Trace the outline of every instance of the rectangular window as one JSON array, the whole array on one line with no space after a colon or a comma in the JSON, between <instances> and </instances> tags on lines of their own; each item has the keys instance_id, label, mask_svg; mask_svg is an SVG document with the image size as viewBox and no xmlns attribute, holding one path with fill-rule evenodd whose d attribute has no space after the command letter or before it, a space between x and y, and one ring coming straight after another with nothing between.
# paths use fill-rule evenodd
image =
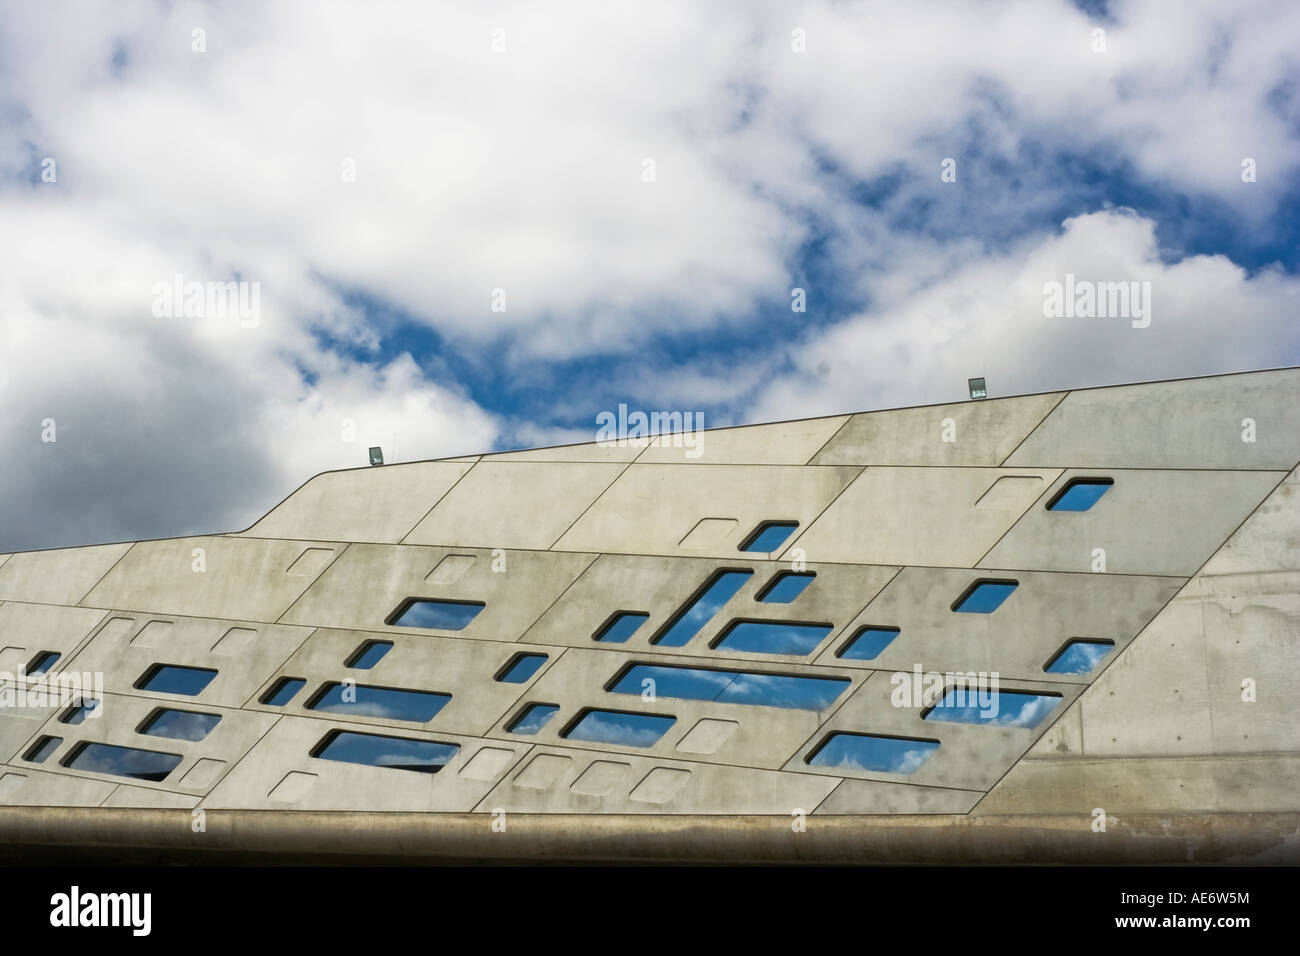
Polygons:
<instances>
[{"instance_id":1,"label":"rectangular window","mask_svg":"<svg viewBox=\"0 0 1300 956\"><path fill-rule=\"evenodd\" d=\"M63 766L78 770L157 782L163 781L182 761L181 755L99 743L83 743L77 745L62 762Z\"/></svg>"},{"instance_id":2,"label":"rectangular window","mask_svg":"<svg viewBox=\"0 0 1300 956\"><path fill-rule=\"evenodd\" d=\"M59 746L64 738L46 735L39 738L28 750L24 756L24 760L35 763L44 762Z\"/></svg>"},{"instance_id":3,"label":"rectangular window","mask_svg":"<svg viewBox=\"0 0 1300 956\"><path fill-rule=\"evenodd\" d=\"M717 572L697 595L687 602L651 642L656 645L669 646L682 646L688 643L719 611L741 588L754 573L750 570L726 570Z\"/></svg>"},{"instance_id":4,"label":"rectangular window","mask_svg":"<svg viewBox=\"0 0 1300 956\"><path fill-rule=\"evenodd\" d=\"M1071 639L1044 667L1044 672L1060 674L1089 674L1114 647L1114 641L1103 639L1079 639Z\"/></svg>"},{"instance_id":5,"label":"rectangular window","mask_svg":"<svg viewBox=\"0 0 1300 956\"><path fill-rule=\"evenodd\" d=\"M59 653L51 651L41 651L30 661L25 670L25 676L31 676L47 672L61 657Z\"/></svg>"},{"instance_id":6,"label":"rectangular window","mask_svg":"<svg viewBox=\"0 0 1300 956\"><path fill-rule=\"evenodd\" d=\"M485 607L485 603L412 598L407 600L386 622L391 626L396 626L456 631L464 629Z\"/></svg>"},{"instance_id":7,"label":"rectangular window","mask_svg":"<svg viewBox=\"0 0 1300 956\"><path fill-rule=\"evenodd\" d=\"M66 709L59 717L60 722L71 725L80 725L93 712L98 708L100 702L95 699L82 699L76 701Z\"/></svg>"},{"instance_id":8,"label":"rectangular window","mask_svg":"<svg viewBox=\"0 0 1300 956\"><path fill-rule=\"evenodd\" d=\"M304 679L293 677L285 677L278 680L273 686L261 699L262 704L272 706L283 706L289 702L306 683Z\"/></svg>"},{"instance_id":9,"label":"rectangular window","mask_svg":"<svg viewBox=\"0 0 1300 956\"><path fill-rule=\"evenodd\" d=\"M991 613L999 608L1003 603L1018 586L1018 582L1010 580L989 580L975 581L952 606L953 612L974 613Z\"/></svg>"},{"instance_id":10,"label":"rectangular window","mask_svg":"<svg viewBox=\"0 0 1300 956\"><path fill-rule=\"evenodd\" d=\"M627 641L648 618L649 614L641 612L621 611L611 617L592 637L596 641L612 643L622 643Z\"/></svg>"},{"instance_id":11,"label":"rectangular window","mask_svg":"<svg viewBox=\"0 0 1300 956\"><path fill-rule=\"evenodd\" d=\"M220 715L173 709L158 709L153 712L139 728L137 732L146 735L193 741L203 740L221 720Z\"/></svg>"},{"instance_id":12,"label":"rectangular window","mask_svg":"<svg viewBox=\"0 0 1300 956\"><path fill-rule=\"evenodd\" d=\"M357 648L345 663L346 667L354 669L371 669L394 647L391 641L370 640L365 642Z\"/></svg>"},{"instance_id":13,"label":"rectangular window","mask_svg":"<svg viewBox=\"0 0 1300 956\"><path fill-rule=\"evenodd\" d=\"M207 686L218 673L215 669L175 665L155 664L134 684L136 689L190 696L196 696Z\"/></svg>"},{"instance_id":14,"label":"rectangular window","mask_svg":"<svg viewBox=\"0 0 1300 956\"><path fill-rule=\"evenodd\" d=\"M651 714L635 713L593 709L584 710L570 727L562 734L564 738L625 746L649 747L657 743L675 722L675 717Z\"/></svg>"},{"instance_id":15,"label":"rectangular window","mask_svg":"<svg viewBox=\"0 0 1300 956\"><path fill-rule=\"evenodd\" d=\"M812 624L772 621L737 620L732 622L713 644L714 648L743 652L798 655L806 655L813 651L833 628L831 624Z\"/></svg>"},{"instance_id":16,"label":"rectangular window","mask_svg":"<svg viewBox=\"0 0 1300 956\"><path fill-rule=\"evenodd\" d=\"M507 728L507 732L524 735L533 735L539 732L560 709L557 705L537 703L531 703L523 710Z\"/></svg>"},{"instance_id":17,"label":"rectangular window","mask_svg":"<svg viewBox=\"0 0 1300 956\"><path fill-rule=\"evenodd\" d=\"M460 749L459 745L383 735L334 730L323 739L310 754L313 758L425 773L436 773L446 765Z\"/></svg>"},{"instance_id":18,"label":"rectangular window","mask_svg":"<svg viewBox=\"0 0 1300 956\"><path fill-rule=\"evenodd\" d=\"M686 699L810 710L826 710L850 684L849 678L804 677L666 665L631 664L606 688L613 693L640 695L649 686L644 682L652 680L655 697Z\"/></svg>"},{"instance_id":19,"label":"rectangular window","mask_svg":"<svg viewBox=\"0 0 1300 956\"><path fill-rule=\"evenodd\" d=\"M830 734L806 761L810 766L904 774L914 773L940 746L940 741L842 732Z\"/></svg>"},{"instance_id":20,"label":"rectangular window","mask_svg":"<svg viewBox=\"0 0 1300 956\"><path fill-rule=\"evenodd\" d=\"M769 553L779 550L798 526L798 521L769 521L759 525L741 545L739 550L744 552Z\"/></svg>"},{"instance_id":21,"label":"rectangular window","mask_svg":"<svg viewBox=\"0 0 1300 956\"><path fill-rule=\"evenodd\" d=\"M500 672L496 675L495 680L508 683L525 683L535 675L547 659L547 654L529 653L521 653L515 655Z\"/></svg>"},{"instance_id":22,"label":"rectangular window","mask_svg":"<svg viewBox=\"0 0 1300 956\"><path fill-rule=\"evenodd\" d=\"M1070 480L1067 484L1047 505L1047 510L1083 512L1090 510L1114 483L1112 478L1077 478Z\"/></svg>"},{"instance_id":23,"label":"rectangular window","mask_svg":"<svg viewBox=\"0 0 1300 956\"><path fill-rule=\"evenodd\" d=\"M1000 690L994 692L988 689L982 691L974 687L956 686L948 688L940 701L922 713L922 719L949 722L1032 728L1042 721L1061 699L1060 695Z\"/></svg>"},{"instance_id":24,"label":"rectangular window","mask_svg":"<svg viewBox=\"0 0 1300 956\"><path fill-rule=\"evenodd\" d=\"M837 656L841 658L855 660L873 660L901 633L897 627L864 626L859 629L848 643L842 647Z\"/></svg>"},{"instance_id":25,"label":"rectangular window","mask_svg":"<svg viewBox=\"0 0 1300 956\"><path fill-rule=\"evenodd\" d=\"M451 695L431 692L329 682L324 685L307 705L308 709L354 716L393 719L422 723L432 719L451 699Z\"/></svg>"},{"instance_id":26,"label":"rectangular window","mask_svg":"<svg viewBox=\"0 0 1300 956\"><path fill-rule=\"evenodd\" d=\"M807 587L815 577L815 572L804 572L782 571L777 574L757 596L757 600L764 603L774 603L787 604L793 602Z\"/></svg>"}]
</instances>

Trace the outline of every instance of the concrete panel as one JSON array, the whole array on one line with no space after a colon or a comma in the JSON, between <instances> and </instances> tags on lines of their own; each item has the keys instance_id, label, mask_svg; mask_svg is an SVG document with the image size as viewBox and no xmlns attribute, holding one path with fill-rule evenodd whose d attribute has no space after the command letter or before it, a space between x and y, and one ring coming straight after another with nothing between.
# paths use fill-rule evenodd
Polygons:
<instances>
[{"instance_id":1,"label":"concrete panel","mask_svg":"<svg viewBox=\"0 0 1300 956\"><path fill-rule=\"evenodd\" d=\"M536 756L566 758L553 766L561 771L543 787L528 785L537 782L527 766L500 784L480 804L478 810L502 809L519 813L570 813L593 814L619 813L778 814L788 818L796 808L810 813L837 784L837 778L774 772L748 768L665 761L661 759L621 755L615 760L630 766L617 783L598 795L577 784L594 764L611 760L596 752L542 746Z\"/></svg>"},{"instance_id":2,"label":"concrete panel","mask_svg":"<svg viewBox=\"0 0 1300 956\"><path fill-rule=\"evenodd\" d=\"M1293 470L1206 564L1201 573L1202 577L1285 570L1300 570L1300 471Z\"/></svg>"},{"instance_id":3,"label":"concrete panel","mask_svg":"<svg viewBox=\"0 0 1300 956\"><path fill-rule=\"evenodd\" d=\"M201 796L128 785L120 785L112 793L100 806L107 808L173 808L192 809L198 805Z\"/></svg>"},{"instance_id":4,"label":"concrete panel","mask_svg":"<svg viewBox=\"0 0 1300 956\"><path fill-rule=\"evenodd\" d=\"M1065 392L862 413L854 416L809 463L817 465L897 465L998 466L1061 400Z\"/></svg>"},{"instance_id":5,"label":"concrete panel","mask_svg":"<svg viewBox=\"0 0 1300 956\"><path fill-rule=\"evenodd\" d=\"M486 743L471 737L411 730L380 729L364 724L287 716L281 718L244 759L234 767L200 805L206 809L257 809L273 805L278 809L406 811L469 811L486 795L496 780L486 781L459 773ZM436 774L356 764L308 756L311 751L334 729L365 733L376 733L460 745L460 750ZM271 804L267 796L292 773L316 777L290 792L279 791L280 797L298 797L293 801L282 799ZM509 749L517 758L529 749L527 744L492 744L492 749ZM512 760L502 773L515 764Z\"/></svg>"},{"instance_id":6,"label":"concrete panel","mask_svg":"<svg viewBox=\"0 0 1300 956\"><path fill-rule=\"evenodd\" d=\"M551 546L580 514L612 483L624 466L620 464L595 463L479 462L403 540L408 544L459 545L486 548L515 548L545 550Z\"/></svg>"},{"instance_id":7,"label":"concrete panel","mask_svg":"<svg viewBox=\"0 0 1300 956\"><path fill-rule=\"evenodd\" d=\"M319 629L274 674L248 705L271 712L317 717L338 716L356 723L382 724L392 728L434 729L476 736L484 735L533 686L562 650L531 645L406 634ZM451 698L427 725L349 714L328 715L305 707L324 682L350 679L365 685L451 694ZM514 656L528 651L551 657L527 683L507 683L494 679ZM305 679L308 683L285 707L272 707L256 704L263 691L271 689L282 675ZM392 641L394 646L372 668L364 670L345 667L345 663L361 645L370 640Z\"/></svg>"},{"instance_id":8,"label":"concrete panel","mask_svg":"<svg viewBox=\"0 0 1300 956\"><path fill-rule=\"evenodd\" d=\"M93 630L108 616L102 610L15 602L7 602L0 606L0 672L18 676L39 651L53 651L61 655L53 667L57 670L67 669L76 652Z\"/></svg>"},{"instance_id":9,"label":"concrete panel","mask_svg":"<svg viewBox=\"0 0 1300 956\"><path fill-rule=\"evenodd\" d=\"M899 784L870 780L854 780L846 779L839 784L834 791L814 812L819 816L841 814L921 814L929 813L966 814L983 795L982 791L961 790Z\"/></svg>"},{"instance_id":10,"label":"concrete panel","mask_svg":"<svg viewBox=\"0 0 1300 956\"><path fill-rule=\"evenodd\" d=\"M1043 493L1060 472L971 468L910 468L868 467L791 546L803 550L809 560L875 564L969 567L979 560Z\"/></svg>"},{"instance_id":11,"label":"concrete panel","mask_svg":"<svg viewBox=\"0 0 1300 956\"><path fill-rule=\"evenodd\" d=\"M895 687L888 674L874 672L845 702L787 764L784 770L833 775L847 778L970 790L989 790L1065 710L1084 688L1076 685L1030 681L1001 681L1001 691L1021 690L1034 693L1061 694L1061 700L1036 728L950 722L922 718L922 706L896 706L892 699ZM939 748L911 774L868 771L842 766L822 768L808 764L807 758L818 750L827 736L836 732L845 732L939 741Z\"/></svg>"},{"instance_id":12,"label":"concrete panel","mask_svg":"<svg viewBox=\"0 0 1300 956\"><path fill-rule=\"evenodd\" d=\"M323 473L314 477L243 534L251 537L398 543L471 467L472 463L418 462Z\"/></svg>"},{"instance_id":13,"label":"concrete panel","mask_svg":"<svg viewBox=\"0 0 1300 956\"><path fill-rule=\"evenodd\" d=\"M1291 369L1073 391L1006 461L1008 466L1103 468L1199 468L1291 470L1300 460L1300 369ZM1244 419L1255 421L1255 441L1243 441Z\"/></svg>"},{"instance_id":14,"label":"concrete panel","mask_svg":"<svg viewBox=\"0 0 1300 956\"><path fill-rule=\"evenodd\" d=\"M1020 584L997 610L989 614L954 612L950 607L973 582L983 577L980 572L905 567L855 620L841 630L816 660L817 664L911 673L918 665L922 672L1000 672L1002 679L1049 681L1064 684L1090 682L1092 675L1045 674L1043 668L1071 638L1113 639L1118 654L1177 592L1182 580L1172 578L1014 571L1002 576ZM874 660L861 661L835 657L862 626L897 627L901 632Z\"/></svg>"},{"instance_id":15,"label":"concrete panel","mask_svg":"<svg viewBox=\"0 0 1300 956\"><path fill-rule=\"evenodd\" d=\"M69 807L96 807L102 804L114 789L114 784L101 780L72 778L61 774L45 772L29 765L14 765L0 767L0 805L9 806Z\"/></svg>"},{"instance_id":16,"label":"concrete panel","mask_svg":"<svg viewBox=\"0 0 1300 956\"><path fill-rule=\"evenodd\" d=\"M1039 506L1032 507L978 564L983 568L1035 568L1065 571L1091 571L1096 548L1104 548L1107 573L1192 575L1284 477L1280 472L1212 471L1134 471L1115 469L1103 472L1071 470L1062 475ZM1048 511L1045 505L1074 477L1113 477L1114 485L1086 512Z\"/></svg>"},{"instance_id":17,"label":"concrete panel","mask_svg":"<svg viewBox=\"0 0 1300 956\"><path fill-rule=\"evenodd\" d=\"M65 724L59 721L60 714L51 714L40 733L65 738L57 752L41 764L44 770L62 775L122 783L125 778L111 774L90 772L63 766L62 762L80 742L95 742L180 755L184 759L161 781L134 780L131 785L142 789L202 794L210 788L219 774L205 774L201 779L192 773L196 766L205 762L217 764L219 769L234 764L265 734L276 721L276 716L214 706L203 698L180 698L170 695L168 700L107 693L96 716L88 716L79 724ZM161 707L220 715L221 719L202 740L196 741L138 733L147 719Z\"/></svg>"},{"instance_id":18,"label":"concrete panel","mask_svg":"<svg viewBox=\"0 0 1300 956\"><path fill-rule=\"evenodd\" d=\"M19 553L11 556L0 568L0 599L52 604L76 605L133 545L120 544Z\"/></svg>"},{"instance_id":19,"label":"concrete panel","mask_svg":"<svg viewBox=\"0 0 1300 956\"><path fill-rule=\"evenodd\" d=\"M538 745L595 750L623 755L642 755L772 769L780 769L836 707L840 706L868 674L822 668L799 668L797 672L787 666L744 664L743 669L751 672L844 678L850 681L827 712L662 696L648 702L639 694L612 693L604 689L631 663L712 667L719 669L738 666L731 660L703 662L697 658L647 655L614 651L572 649L552 665L521 698L520 704L501 716L495 728L487 736L507 740L525 739ZM588 707L615 711L672 716L676 721L653 747L624 746L564 738L563 733L581 712ZM680 745L704 719L727 721L737 725L716 750L711 752L681 750ZM555 704L561 708L536 734L522 738L505 730L525 707L532 702Z\"/></svg>"},{"instance_id":20,"label":"concrete panel","mask_svg":"<svg viewBox=\"0 0 1300 956\"><path fill-rule=\"evenodd\" d=\"M30 766L21 759L42 726L51 715L61 708L57 706L28 706L25 685L8 683L0 687L0 700L4 700L4 706L0 708L0 759L19 765Z\"/></svg>"},{"instance_id":21,"label":"concrete panel","mask_svg":"<svg viewBox=\"0 0 1300 956\"><path fill-rule=\"evenodd\" d=\"M1069 760L1023 760L975 807L973 814L1079 813L1081 827L1090 827L1094 808L1104 809L1108 815L1168 811L1172 806L1184 811L1247 813L1294 808L1296 792L1300 792L1300 756L1293 754L1273 754L1208 760L1194 757L1088 758Z\"/></svg>"},{"instance_id":22,"label":"concrete panel","mask_svg":"<svg viewBox=\"0 0 1300 956\"><path fill-rule=\"evenodd\" d=\"M268 673L272 673L311 633L308 628L177 617L165 622L147 615L133 615L131 626L117 626L122 615L114 614L77 655L69 666L78 671L103 672L105 689L109 692L161 700L239 708L258 690ZM135 683L156 663L215 669L218 673L197 697L190 697L135 689ZM248 653L232 656L213 649L233 626L257 631ZM138 641L137 637L152 631L156 636L153 640Z\"/></svg>"},{"instance_id":23,"label":"concrete panel","mask_svg":"<svg viewBox=\"0 0 1300 956\"><path fill-rule=\"evenodd\" d=\"M830 623L836 627L825 640L833 642L838 629L854 618L893 576L897 568L810 564L805 568L817 576L793 603L783 604L759 602L756 595L789 566L763 561L742 560L722 562L712 559L675 559L620 555L601 555L523 637L537 644L565 645L605 651L633 650L648 654L669 654L705 657L724 666L743 659L755 662L806 661L806 656L747 654L709 648L710 643L734 620L794 620ZM754 574L730 600L684 647L656 645L649 643L720 569L752 569ZM625 643L598 642L592 639L618 610L648 613L648 617Z\"/></svg>"},{"instance_id":24,"label":"concrete panel","mask_svg":"<svg viewBox=\"0 0 1300 956\"><path fill-rule=\"evenodd\" d=\"M315 547L341 553L346 545L311 542L208 536L138 543L82 601L85 606L273 622L312 584L312 576L288 573L290 567L308 548ZM205 570L195 570L200 556Z\"/></svg>"},{"instance_id":25,"label":"concrete panel","mask_svg":"<svg viewBox=\"0 0 1300 956\"><path fill-rule=\"evenodd\" d=\"M473 639L517 640L595 558L589 554L559 554L529 551L506 551L496 555L485 550L356 544L347 550L284 616L284 622L412 635L437 634ZM384 622L409 598L430 598L484 602L485 608L461 631L437 631L390 626ZM473 554L478 558L454 583L438 585L426 580L448 554Z\"/></svg>"},{"instance_id":26,"label":"concrete panel","mask_svg":"<svg viewBox=\"0 0 1300 956\"><path fill-rule=\"evenodd\" d=\"M850 416L835 416L825 418L717 429L682 434L659 436L653 439L637 459L637 463L760 464L803 465L824 446L848 420Z\"/></svg>"},{"instance_id":27,"label":"concrete panel","mask_svg":"<svg viewBox=\"0 0 1300 956\"><path fill-rule=\"evenodd\" d=\"M629 467L555 545L556 550L605 551L641 554L690 555L679 543L702 518L730 518L738 522L733 538L694 556L736 557L741 544L761 522L772 520L797 520L804 529L858 474L858 468L818 468L774 465L754 466L724 465L661 465L637 463Z\"/></svg>"}]
</instances>

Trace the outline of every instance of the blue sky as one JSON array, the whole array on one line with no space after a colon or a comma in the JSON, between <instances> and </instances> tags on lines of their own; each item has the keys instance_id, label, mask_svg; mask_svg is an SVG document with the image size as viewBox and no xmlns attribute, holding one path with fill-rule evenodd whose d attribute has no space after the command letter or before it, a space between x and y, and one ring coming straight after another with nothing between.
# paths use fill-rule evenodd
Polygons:
<instances>
[{"instance_id":1,"label":"blue sky","mask_svg":"<svg viewBox=\"0 0 1300 956\"><path fill-rule=\"evenodd\" d=\"M592 2L444 4L50 2L0 12L0 449L14 465L0 477L0 551L242 528L317 471L363 465L371 443L398 461L594 439L597 413L618 407L703 413L706 427L962 399L967 376L986 375L992 395L1299 364L1300 9L1290 2L935 3L756 3L716 10L674 1L631 12ZM1044 318L1044 285L1068 274L1095 282L1150 282L1153 318L1147 329L1113 318ZM155 287L179 274L187 281L259 283L258 322L154 313ZM794 288L804 289L807 311L790 310Z\"/></svg>"}]
</instances>

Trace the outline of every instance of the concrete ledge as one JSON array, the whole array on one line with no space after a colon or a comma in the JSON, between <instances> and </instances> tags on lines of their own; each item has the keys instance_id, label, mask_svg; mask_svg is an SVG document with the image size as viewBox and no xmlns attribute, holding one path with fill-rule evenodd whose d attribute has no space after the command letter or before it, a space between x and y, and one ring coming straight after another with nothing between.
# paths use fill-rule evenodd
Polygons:
<instances>
[{"instance_id":1,"label":"concrete ledge","mask_svg":"<svg viewBox=\"0 0 1300 956\"><path fill-rule=\"evenodd\" d=\"M806 832L793 832L791 818L767 816L661 816L509 814L504 832L494 832L491 814L446 814L278 811L208 811L203 832L193 832L191 811L173 809L109 809L0 807L0 859L138 863L252 862L274 864L315 862L658 863L961 865L1140 865L1145 864L1300 865L1300 813L1148 814L1112 818L1105 833L1092 832L1090 817L1075 815L994 816L914 815L808 817Z\"/></svg>"}]
</instances>

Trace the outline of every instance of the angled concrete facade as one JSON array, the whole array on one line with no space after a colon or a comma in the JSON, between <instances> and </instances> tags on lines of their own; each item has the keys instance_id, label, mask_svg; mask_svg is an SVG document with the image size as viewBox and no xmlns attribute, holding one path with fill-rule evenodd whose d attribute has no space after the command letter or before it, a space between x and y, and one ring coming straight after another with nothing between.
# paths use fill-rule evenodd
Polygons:
<instances>
[{"instance_id":1,"label":"angled concrete facade","mask_svg":"<svg viewBox=\"0 0 1300 956\"><path fill-rule=\"evenodd\" d=\"M1296 860L1300 801L1300 368L883 411L703 432L693 446L670 440L572 446L318 474L244 532L0 556L0 840L14 842L26 824L53 838L110 820L174 819L181 835L195 811L252 814L267 822L332 812L417 835L423 813L469 829L503 815L540 815L578 835L592 815L695 818L724 841L746 839L734 819L857 819L932 862L935 819L1012 833L1027 846L1051 847L1038 820L1096 835L1099 811L1134 862L1178 856L1128 825L1163 814L1167 839L1240 861ZM62 673L97 675L96 712L39 696ZM465 610L472 619L421 627L399 617L412 599ZM196 693L160 690L149 681L159 664L206 676ZM983 582L1003 587L1005 600L989 612L957 608ZM433 716L404 713L367 688L438 702ZM971 679L1008 707L949 703ZM1053 507L1069 489L1105 490L1083 511ZM789 531L767 551L744 550L769 522ZM597 639L620 614L641 622L618 641ZM1071 648L1101 655L1088 666L1055 667ZM186 730L161 736L150 723L174 711ZM806 587L786 603L767 599L793 576ZM522 654L541 665L516 683L506 676ZM349 666L371 645L392 645L367 667ZM343 738L366 746L342 755L331 747ZM440 754L402 760L383 748Z\"/></svg>"}]
</instances>

